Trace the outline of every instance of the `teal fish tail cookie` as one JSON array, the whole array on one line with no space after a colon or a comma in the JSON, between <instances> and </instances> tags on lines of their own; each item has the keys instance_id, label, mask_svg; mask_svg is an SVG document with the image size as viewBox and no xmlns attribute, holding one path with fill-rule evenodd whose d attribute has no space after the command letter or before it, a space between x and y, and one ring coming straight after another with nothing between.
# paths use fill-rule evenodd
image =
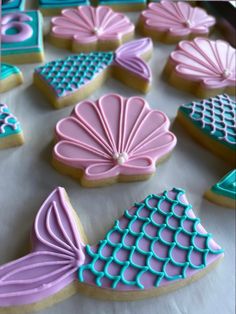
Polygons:
<instances>
[{"instance_id":1,"label":"teal fish tail cookie","mask_svg":"<svg viewBox=\"0 0 236 314\"><path fill-rule=\"evenodd\" d=\"M1 1L2 3L2 12L21 11L23 11L25 7L25 0L3 0Z\"/></svg>"},{"instance_id":2,"label":"teal fish tail cookie","mask_svg":"<svg viewBox=\"0 0 236 314\"><path fill-rule=\"evenodd\" d=\"M20 69L15 66L9 64L1 63L0 68L0 93L3 92L5 92L23 83L23 76L20 70Z\"/></svg>"},{"instance_id":3,"label":"teal fish tail cookie","mask_svg":"<svg viewBox=\"0 0 236 314\"><path fill-rule=\"evenodd\" d=\"M205 196L206 198L214 203L222 206L225 207L236 209L236 169L234 169L228 173L218 182L214 185L207 191L206 190Z\"/></svg>"},{"instance_id":4,"label":"teal fish tail cookie","mask_svg":"<svg viewBox=\"0 0 236 314\"><path fill-rule=\"evenodd\" d=\"M52 61L43 66L36 68L34 74L34 82L39 89L46 95L53 106L59 108L72 104L87 97L103 83L109 76L113 76L127 85L143 92L147 92L151 86L152 76L151 70L145 60L149 59L151 55L153 46L150 38L143 38L123 44L115 51L82 53L78 55L70 56L65 59Z\"/></svg>"},{"instance_id":5,"label":"teal fish tail cookie","mask_svg":"<svg viewBox=\"0 0 236 314\"><path fill-rule=\"evenodd\" d=\"M1 21L1 56L3 62L16 63L31 63L42 62L44 59L43 40L42 21L42 17L39 11L21 11L17 12L9 12L3 13Z\"/></svg>"},{"instance_id":6,"label":"teal fish tail cookie","mask_svg":"<svg viewBox=\"0 0 236 314\"><path fill-rule=\"evenodd\" d=\"M59 14L62 9L71 8L75 8L79 6L85 5L89 5L91 1L87 0L39 0L39 8L41 12L45 15L52 15Z\"/></svg>"},{"instance_id":7,"label":"teal fish tail cookie","mask_svg":"<svg viewBox=\"0 0 236 314\"><path fill-rule=\"evenodd\" d=\"M32 231L32 251L21 258L0 267L0 313L14 312L18 314L40 309L65 299L77 292L87 294L92 297L102 298L110 300L133 300L151 297L179 288L199 278L218 264L224 255L223 250L213 239L211 234L207 232L201 224L200 219L195 216L191 206L188 202L183 190L174 188L170 191L165 191L161 194L150 194L146 198L129 209L122 216L107 233L104 239L94 246L88 245L81 223L70 205L65 189L58 187L51 194L43 204L37 214Z\"/></svg>"},{"instance_id":8,"label":"teal fish tail cookie","mask_svg":"<svg viewBox=\"0 0 236 314\"><path fill-rule=\"evenodd\" d=\"M5 148L22 145L24 142L23 132L21 128L20 124L16 117L11 113L8 107L4 104L0 104L0 149Z\"/></svg>"},{"instance_id":9,"label":"teal fish tail cookie","mask_svg":"<svg viewBox=\"0 0 236 314\"><path fill-rule=\"evenodd\" d=\"M200 101L194 101L191 103L181 106L178 111L177 119L196 140L202 145L231 164L235 165L236 143L236 102L226 94L222 94L211 98Z\"/></svg>"}]
</instances>

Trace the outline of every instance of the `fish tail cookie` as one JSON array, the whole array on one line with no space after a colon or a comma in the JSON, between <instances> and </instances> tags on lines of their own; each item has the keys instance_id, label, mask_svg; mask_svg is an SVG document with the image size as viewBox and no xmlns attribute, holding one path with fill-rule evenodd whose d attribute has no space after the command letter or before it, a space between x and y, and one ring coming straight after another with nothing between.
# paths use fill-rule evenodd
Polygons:
<instances>
[{"instance_id":1,"label":"fish tail cookie","mask_svg":"<svg viewBox=\"0 0 236 314\"><path fill-rule=\"evenodd\" d=\"M9 64L1 63L0 68L0 93L5 92L23 83L23 76L20 70L20 69L15 66Z\"/></svg>"},{"instance_id":2,"label":"fish tail cookie","mask_svg":"<svg viewBox=\"0 0 236 314\"><path fill-rule=\"evenodd\" d=\"M96 187L119 182L123 182L143 180L150 178L156 172L156 166L171 153L176 144L176 138L174 134L169 131L170 123L169 119L163 112L156 110L152 110L144 99L140 97L135 97L125 98L117 94L108 94L101 97L95 102L86 100L77 104L70 117L64 118L57 123L55 133L56 144L53 151L53 163L54 167L64 174L69 175L78 180L83 186L90 187Z\"/></svg>"},{"instance_id":3,"label":"fish tail cookie","mask_svg":"<svg viewBox=\"0 0 236 314\"><path fill-rule=\"evenodd\" d=\"M83 53L47 63L46 65L36 68L34 74L34 83L47 97L52 105L56 108L60 108L74 103L87 97L95 90L102 85L109 76L113 76L127 85L143 92L147 92L150 88L152 77L151 70L145 60L151 57L153 45L151 39L147 38L142 38L124 44L114 52L97 52Z\"/></svg>"},{"instance_id":4,"label":"fish tail cookie","mask_svg":"<svg viewBox=\"0 0 236 314\"><path fill-rule=\"evenodd\" d=\"M218 182L214 185L207 191L205 193L205 198L214 203L219 205L223 207L226 207L236 209L236 168L228 173Z\"/></svg>"},{"instance_id":5,"label":"fish tail cookie","mask_svg":"<svg viewBox=\"0 0 236 314\"><path fill-rule=\"evenodd\" d=\"M177 119L189 133L196 140L202 145L231 164L235 166L236 146L236 102L226 94L224 94L200 101L194 101L191 103L181 106L178 111Z\"/></svg>"},{"instance_id":6,"label":"fish tail cookie","mask_svg":"<svg viewBox=\"0 0 236 314\"><path fill-rule=\"evenodd\" d=\"M60 16L53 17L51 21L51 30L49 38L51 43L60 48L64 48L72 50L74 52L106 51L117 49L123 42L133 39L135 26L131 22L128 17L121 13L114 12L111 8L104 6L92 7L94 6L79 6L79 8L63 10Z\"/></svg>"},{"instance_id":7,"label":"fish tail cookie","mask_svg":"<svg viewBox=\"0 0 236 314\"><path fill-rule=\"evenodd\" d=\"M221 40L216 40L214 41L207 38L198 37L191 41L182 41L177 45L176 50L171 53L164 70L164 74L168 82L175 87L192 93L200 98L205 98L212 97L218 94L225 93L235 95L236 91L235 85L236 83L236 51L228 42Z\"/></svg>"},{"instance_id":8,"label":"fish tail cookie","mask_svg":"<svg viewBox=\"0 0 236 314\"><path fill-rule=\"evenodd\" d=\"M23 132L18 121L15 116L13 116L8 108L6 104L0 104L0 149L5 148L22 145L24 142Z\"/></svg>"},{"instance_id":9,"label":"fish tail cookie","mask_svg":"<svg viewBox=\"0 0 236 314\"><path fill-rule=\"evenodd\" d=\"M184 190L174 188L170 191L165 191L161 194L150 194L142 201L137 203L128 210L124 214L105 235L104 239L94 246L88 244L80 222L69 202L64 188L56 188L41 207L35 219L32 234L32 251L28 254L7 264L0 266L0 313L24 313L41 309L67 298L78 291L93 297L111 300L133 300L156 296L184 286L199 278L214 267L224 256L223 251L201 224L200 219L196 217L186 198Z\"/></svg>"}]
</instances>

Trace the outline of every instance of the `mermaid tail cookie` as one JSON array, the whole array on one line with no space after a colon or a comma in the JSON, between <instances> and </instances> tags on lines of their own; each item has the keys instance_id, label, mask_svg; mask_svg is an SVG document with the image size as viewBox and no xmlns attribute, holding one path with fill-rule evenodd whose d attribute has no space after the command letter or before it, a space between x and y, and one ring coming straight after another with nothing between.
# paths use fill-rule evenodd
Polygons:
<instances>
[{"instance_id":1,"label":"mermaid tail cookie","mask_svg":"<svg viewBox=\"0 0 236 314\"><path fill-rule=\"evenodd\" d=\"M158 195L154 194L146 197L144 201L136 204L131 209L127 210L122 218L115 222L114 227L110 229L104 239L97 246L84 245L85 240L81 226L67 199L64 189L56 188L42 206L36 217L32 234L32 252L24 257L0 267L0 313L10 308L16 308L17 313L39 308L59 301L78 291L105 298L125 300L157 295L162 292L172 290L198 277L215 264L223 257L223 251L201 225L199 219L195 217L191 207L188 203L183 190L177 189Z\"/></svg>"},{"instance_id":2,"label":"mermaid tail cookie","mask_svg":"<svg viewBox=\"0 0 236 314\"><path fill-rule=\"evenodd\" d=\"M47 63L46 65L36 68L34 75L34 82L46 95L51 103L57 108L72 104L74 102L85 98L101 85L110 75L120 80L129 86L146 93L150 87L152 77L150 68L145 61L151 56L153 44L150 38L143 38L126 43L120 47L114 52L92 52L87 54L83 53Z\"/></svg>"}]
</instances>

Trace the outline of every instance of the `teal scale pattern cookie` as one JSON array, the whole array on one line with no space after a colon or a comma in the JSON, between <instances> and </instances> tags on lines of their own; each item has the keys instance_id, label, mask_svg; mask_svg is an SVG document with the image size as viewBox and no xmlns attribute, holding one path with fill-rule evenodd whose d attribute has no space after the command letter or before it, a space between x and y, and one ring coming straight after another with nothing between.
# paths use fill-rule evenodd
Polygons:
<instances>
[{"instance_id":1,"label":"teal scale pattern cookie","mask_svg":"<svg viewBox=\"0 0 236 314\"><path fill-rule=\"evenodd\" d=\"M17 134L22 132L19 121L17 119L10 111L6 104L0 104L0 138L6 137L8 136Z\"/></svg>"}]
</instances>

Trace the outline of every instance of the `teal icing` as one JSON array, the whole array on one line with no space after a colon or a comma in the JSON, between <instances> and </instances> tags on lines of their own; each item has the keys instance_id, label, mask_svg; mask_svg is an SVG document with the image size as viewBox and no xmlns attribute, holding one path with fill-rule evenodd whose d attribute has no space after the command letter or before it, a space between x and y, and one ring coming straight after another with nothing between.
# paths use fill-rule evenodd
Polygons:
<instances>
[{"instance_id":1,"label":"teal icing","mask_svg":"<svg viewBox=\"0 0 236 314\"><path fill-rule=\"evenodd\" d=\"M7 0L2 0L2 12L5 12L20 11L24 10L25 4L25 0L11 0L5 1Z\"/></svg>"},{"instance_id":2,"label":"teal icing","mask_svg":"<svg viewBox=\"0 0 236 314\"><path fill-rule=\"evenodd\" d=\"M221 249L213 249L209 243L212 238L211 234L199 232L197 227L201 220L191 215L191 205L184 203L180 198L186 193L180 189L173 189L172 193L176 194L175 198L170 197L167 191L160 195L152 194L146 197L143 202L135 204L133 210L126 210L124 216L127 222L125 227L120 225L120 220L116 221L113 227L106 235L104 239L96 247L86 246L86 253L90 258L78 270L78 279L82 282L87 282L86 275L88 272L93 279L93 283L99 287L102 287L104 280L111 282L111 288L115 289L120 284L131 286L138 289L143 289L148 288L141 281L142 276L146 274L153 277L154 285L156 287L160 286L165 281L172 281L186 278L189 271L205 268L207 265L207 258L209 254L220 254L224 251ZM173 250L176 248L186 255L186 260L179 262L173 256ZM166 256L159 256L154 247L158 242L168 250ZM168 274L167 269L170 264L180 268L180 272L175 275ZM134 254L139 254L143 257L145 261L142 265L134 261ZM190 238L190 243L185 245L179 241L181 234ZM201 260L199 264L192 262L192 254L200 254ZM125 273L130 270L135 270L136 276L131 279L126 278ZM110 264L120 269L119 273L113 274L109 271ZM174 235L172 240L167 240L162 234L166 232L170 232ZM122 260L116 256L121 250L126 252L126 258ZM140 243L144 240L151 242L147 249L143 248ZM151 265L153 260L161 265L161 269L157 270ZM154 228L156 233L152 236L148 231L148 227ZM112 235L119 234L120 240L112 240ZM96 263L105 264L101 269L96 269ZM174 226L169 220L176 219L179 223ZM128 243L128 237L135 239L133 244ZM168 211L163 209L167 201L169 207ZM135 225L141 226L139 230L134 230ZM157 221L157 216L161 217L163 221ZM203 240L205 244L203 247L199 247ZM183 209L182 213L177 212L179 208ZM110 253L104 254L105 248ZM144 214L144 209L149 214ZM192 227L186 227L188 223ZM152 205L153 201L156 204Z\"/></svg>"},{"instance_id":3,"label":"teal icing","mask_svg":"<svg viewBox=\"0 0 236 314\"><path fill-rule=\"evenodd\" d=\"M11 113L8 107L4 104L0 104L0 138L5 137L12 135L17 134L21 132L21 128L19 123L17 119Z\"/></svg>"},{"instance_id":4,"label":"teal icing","mask_svg":"<svg viewBox=\"0 0 236 314\"><path fill-rule=\"evenodd\" d=\"M219 142L234 150L236 149L236 102L232 99L226 94L225 94L206 99L198 102L194 102L184 105L179 108L179 111L187 118L197 127L201 129L206 135Z\"/></svg>"},{"instance_id":5,"label":"teal icing","mask_svg":"<svg viewBox=\"0 0 236 314\"><path fill-rule=\"evenodd\" d=\"M47 63L46 65L36 68L35 71L53 90L57 97L62 97L74 92L76 90L88 83L109 66L113 62L114 56L114 52L92 52L87 54L83 53L78 55L70 56L65 59L61 59Z\"/></svg>"},{"instance_id":6,"label":"teal icing","mask_svg":"<svg viewBox=\"0 0 236 314\"><path fill-rule=\"evenodd\" d=\"M41 53L43 50L43 20L42 16L40 12L35 10L36 11L32 10L33 11L25 11L21 13L28 15L33 19L29 21L22 22L28 24L33 30L33 35L28 39L23 41L6 43L2 42L1 48L1 52L2 56L9 55L20 54ZM2 15L3 16L4 16L8 14L7 12Z\"/></svg>"},{"instance_id":7,"label":"teal icing","mask_svg":"<svg viewBox=\"0 0 236 314\"><path fill-rule=\"evenodd\" d=\"M146 5L147 1L145 0L98 0L99 5L129 5L142 4Z\"/></svg>"},{"instance_id":8,"label":"teal icing","mask_svg":"<svg viewBox=\"0 0 236 314\"><path fill-rule=\"evenodd\" d=\"M0 68L0 80L6 79L7 78L11 76L12 75L16 74L20 74L21 72L19 68L15 66L9 64L3 63L1 63Z\"/></svg>"},{"instance_id":9,"label":"teal icing","mask_svg":"<svg viewBox=\"0 0 236 314\"><path fill-rule=\"evenodd\" d=\"M39 7L45 9L61 8L76 7L82 5L89 5L90 3L90 1L86 0L63 0L65 1L57 0L39 0Z\"/></svg>"},{"instance_id":10,"label":"teal icing","mask_svg":"<svg viewBox=\"0 0 236 314\"><path fill-rule=\"evenodd\" d=\"M228 173L217 183L211 188L212 192L221 195L234 199L236 199L236 168Z\"/></svg>"}]
</instances>

